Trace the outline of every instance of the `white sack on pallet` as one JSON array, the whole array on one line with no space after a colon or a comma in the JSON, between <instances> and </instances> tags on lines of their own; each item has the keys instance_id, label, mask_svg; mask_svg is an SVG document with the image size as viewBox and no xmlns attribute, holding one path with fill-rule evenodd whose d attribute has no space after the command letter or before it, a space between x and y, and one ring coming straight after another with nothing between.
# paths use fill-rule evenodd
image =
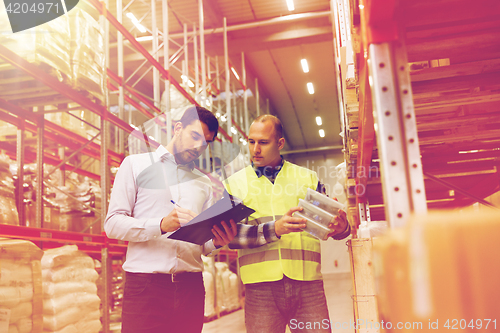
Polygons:
<instances>
[{"instance_id":1,"label":"white sack on pallet","mask_svg":"<svg viewBox=\"0 0 500 333\"><path fill-rule=\"evenodd\" d=\"M43 315L43 324L44 330L51 330L56 331L61 329L68 325L76 322L81 319L80 308L72 307L62 311L55 315Z\"/></svg>"},{"instance_id":2,"label":"white sack on pallet","mask_svg":"<svg viewBox=\"0 0 500 333\"><path fill-rule=\"evenodd\" d=\"M100 299L97 294L97 287L95 282L98 276L93 259L84 253L79 251L76 246L65 246L55 249L47 250L41 260L43 268L42 273L44 298L43 303L43 314L44 332L71 333L98 333L101 328L100 319Z\"/></svg>"},{"instance_id":3,"label":"white sack on pallet","mask_svg":"<svg viewBox=\"0 0 500 333\"><path fill-rule=\"evenodd\" d=\"M95 332L99 332L102 327L100 320L100 311L94 311L87 314L84 318L73 324L70 324L58 330L52 330L45 328L43 333L82 333Z\"/></svg>"},{"instance_id":4,"label":"white sack on pallet","mask_svg":"<svg viewBox=\"0 0 500 333\"><path fill-rule=\"evenodd\" d=\"M25 318L31 317L31 316L33 312L33 306L31 302L24 302L11 309L11 313L10 320L11 323L17 323L20 319Z\"/></svg>"},{"instance_id":5,"label":"white sack on pallet","mask_svg":"<svg viewBox=\"0 0 500 333\"><path fill-rule=\"evenodd\" d=\"M20 282L32 281L32 269L31 264L21 264L17 263L13 260L5 259L0 259L0 285L16 285Z\"/></svg>"},{"instance_id":6,"label":"white sack on pallet","mask_svg":"<svg viewBox=\"0 0 500 333\"><path fill-rule=\"evenodd\" d=\"M61 329L56 331L50 330L44 330L43 333L81 333L83 332L79 332L75 325L71 324L70 324Z\"/></svg>"},{"instance_id":7,"label":"white sack on pallet","mask_svg":"<svg viewBox=\"0 0 500 333\"><path fill-rule=\"evenodd\" d=\"M81 312L85 313L92 309L99 309L100 303L100 299L96 294L84 293L71 293L60 297L54 298L47 298L43 300L43 313L49 315L53 315L58 313L70 307L76 307L80 308Z\"/></svg>"},{"instance_id":8,"label":"white sack on pallet","mask_svg":"<svg viewBox=\"0 0 500 333\"><path fill-rule=\"evenodd\" d=\"M29 333L32 331L33 327L33 323L31 319L32 318L22 318L16 323L17 329L19 333Z\"/></svg>"},{"instance_id":9,"label":"white sack on pallet","mask_svg":"<svg viewBox=\"0 0 500 333\"><path fill-rule=\"evenodd\" d=\"M44 298L53 298L65 295L71 293L78 293L82 292L96 294L97 292L97 288L95 283L88 281L70 281L66 282L60 282L56 283L50 282L43 282L43 290Z\"/></svg>"},{"instance_id":10,"label":"white sack on pallet","mask_svg":"<svg viewBox=\"0 0 500 333\"><path fill-rule=\"evenodd\" d=\"M0 286L0 307L12 308L16 306L22 302L30 302L33 298L33 284L29 283L22 286Z\"/></svg>"},{"instance_id":11,"label":"white sack on pallet","mask_svg":"<svg viewBox=\"0 0 500 333\"><path fill-rule=\"evenodd\" d=\"M87 281L94 282L98 279L98 274L95 269L89 268L82 268L74 267L68 266L70 267L63 267L56 270L42 269L42 279L45 281L57 282L74 281L79 281L83 280Z\"/></svg>"},{"instance_id":12,"label":"white sack on pallet","mask_svg":"<svg viewBox=\"0 0 500 333\"><path fill-rule=\"evenodd\" d=\"M41 262L42 268L51 268L63 264L67 264L67 261L61 261L61 257L65 258L69 257L76 256L79 252L77 245L67 245L65 246L48 250L45 250Z\"/></svg>"},{"instance_id":13,"label":"white sack on pallet","mask_svg":"<svg viewBox=\"0 0 500 333\"><path fill-rule=\"evenodd\" d=\"M89 332L99 332L99 331L102 327L100 320L100 311L96 310L85 315L81 320L74 324L74 326L79 330L77 331L82 333L85 332L91 333Z\"/></svg>"},{"instance_id":14,"label":"white sack on pallet","mask_svg":"<svg viewBox=\"0 0 500 333\"><path fill-rule=\"evenodd\" d=\"M44 261L45 255L42 259L41 266L42 264L42 269L53 269L57 270L60 266L67 267L84 268L88 268L95 269L94 261L91 257L87 256L83 256L79 251L78 254L72 255L74 254L66 255L60 255L55 258L46 260Z\"/></svg>"}]
</instances>

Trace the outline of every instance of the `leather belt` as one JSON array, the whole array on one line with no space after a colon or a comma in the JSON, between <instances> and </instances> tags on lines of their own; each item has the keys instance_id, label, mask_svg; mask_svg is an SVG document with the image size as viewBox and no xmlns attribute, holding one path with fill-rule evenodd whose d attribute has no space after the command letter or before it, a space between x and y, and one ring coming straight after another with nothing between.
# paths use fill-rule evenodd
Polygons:
<instances>
[{"instance_id":1,"label":"leather belt","mask_svg":"<svg viewBox=\"0 0 500 333\"><path fill-rule=\"evenodd\" d=\"M172 283L188 281L196 281L202 278L202 271L198 272L181 272L172 274L160 273L135 273L127 272L127 274L139 275L150 276L152 280L155 280L163 282L172 282Z\"/></svg>"}]
</instances>

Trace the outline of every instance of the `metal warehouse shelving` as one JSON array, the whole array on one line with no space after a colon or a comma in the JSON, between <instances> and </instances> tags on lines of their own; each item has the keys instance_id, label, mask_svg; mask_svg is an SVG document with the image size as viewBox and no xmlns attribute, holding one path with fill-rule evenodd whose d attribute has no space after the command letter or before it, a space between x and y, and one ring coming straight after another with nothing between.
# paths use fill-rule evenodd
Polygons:
<instances>
[{"instance_id":1,"label":"metal warehouse shelving","mask_svg":"<svg viewBox=\"0 0 500 333\"><path fill-rule=\"evenodd\" d=\"M411 198L420 193L429 208L443 208L464 207L475 202L487 204L483 199L499 190L498 174L500 143L500 127L498 102L500 98L500 37L499 2L486 0L477 2L472 6L462 0L443 0L439 1L402 1L398 5L391 1L352 1L351 12L354 23L351 29L359 34L353 38L356 68L356 87L346 87L345 97L353 96L360 97L346 102L347 143L346 149L350 163L350 174L355 181L350 183L351 204L369 203L372 220L388 220L395 226L398 219L405 220L409 212L420 210L421 204L414 202L404 211L393 211L387 204L403 196ZM393 181L397 170L401 171L399 190L393 199L395 185L387 184L389 180ZM392 153L409 157L407 161L396 161ZM399 110L400 119L392 123L385 123L398 115L390 109ZM384 135L375 137L374 124L380 131L390 131ZM391 173L391 177L383 176L384 168ZM398 137L398 124L405 128ZM363 189L356 195L355 185ZM359 173L361 169L375 172ZM387 80L393 80L393 90ZM388 74L391 68L395 75ZM408 150L415 146L414 153ZM413 180L420 184L412 185Z\"/></svg>"},{"instance_id":2,"label":"metal warehouse shelving","mask_svg":"<svg viewBox=\"0 0 500 333\"><path fill-rule=\"evenodd\" d=\"M203 29L199 29L191 35L196 51L194 79L197 89L192 95L169 74L176 57L185 56L184 74L189 77L187 39L173 58L165 57L164 66L158 62L159 36L164 38L163 48L168 51L168 20L164 20L163 33L156 27L155 0L151 2L152 9L151 32L155 50L151 55L121 23L123 11L133 4L134 0L117 12L117 18L110 13L106 3L95 0L88 0L101 14L107 57L106 85L110 94L118 93L118 116L110 112L110 96L106 96L102 104L94 100L44 72L40 67L23 59L4 46L0 45L0 57L4 62L0 71L12 71L13 79L28 82L32 85L29 91L22 91L7 95L0 94L0 120L14 125L18 128L16 144L0 141L0 149L5 150L10 157L18 161L18 179L23 179L23 165L27 162L37 162L37 179L43 179L43 163L49 164L100 181L101 188L100 231L106 215L110 181L109 166L119 166L124 157L124 134L119 135L117 151L110 148L110 124L123 133L134 135L141 141L145 137L123 118L126 102L151 120L161 114L160 77L164 79L164 86L168 96L171 83L191 104L204 106L226 116L226 130L220 127L218 141L245 143L247 138L244 131L249 127L249 115L246 92L238 101L234 85L231 92L230 84L231 80L227 52L227 39L225 44L226 54L224 71L219 71L218 58L214 62L204 54ZM66 244L78 244L80 249L102 260L105 287L103 303L103 331L109 332L109 314L110 302L109 295L111 267L111 258L124 256L127 243L109 239L104 235L54 230L43 228L43 202L42 197L44 182L37 182L36 195L36 226L22 226L0 225L0 236L29 239L43 248L49 248ZM43 118L45 105L54 105L60 113L75 110L87 110L98 116L100 120L99 128L78 117L79 120L93 127L97 132L91 140ZM123 53L123 37L144 60L143 65L150 66L134 84L128 82L139 70L135 71L129 78L125 77ZM73 165L68 162L75 153L80 153L101 162L99 175L84 169L81 163ZM109 50L113 32L110 32L110 23L117 32L118 58L118 75L109 68ZM148 72L153 69L154 77L153 86L154 98L147 97L134 87ZM48 141L72 150L72 156L56 156L44 149ZM37 135L36 152L30 151L25 146L26 131ZM220 80L226 83L226 102L212 103L212 95L220 96ZM246 91L244 57L242 53L242 79L238 79L238 84ZM166 112L164 120L169 138L171 126L170 112ZM19 213L21 224L25 222L24 209L20 208ZM200 25L203 25L203 6L200 0ZM168 5L163 0L163 12L168 18ZM201 53L201 74L198 69L198 53ZM235 253L225 252L221 256L232 257ZM19 207L23 207L22 194L18 200ZM200 35L201 49L195 45ZM147 140L155 148L158 144L153 140ZM165 109L171 110L168 101ZM207 154L204 158L208 161L211 157ZM220 79L221 73L225 73L225 78ZM77 106L68 107L69 102ZM116 6L123 6L119 0ZM200 164L200 170L207 173ZM100 143L95 142L100 135ZM205 168L211 168L207 162ZM215 182L219 181L209 175ZM10 84L6 81L0 84Z\"/></svg>"},{"instance_id":3,"label":"metal warehouse shelving","mask_svg":"<svg viewBox=\"0 0 500 333\"><path fill-rule=\"evenodd\" d=\"M460 0L416 1L372 0L337 1L339 9L349 4L348 10L336 11L338 50L346 55L339 66L342 84L342 105L344 113L345 154L348 165L349 217L355 231L362 221L388 221L390 227L405 226L409 216L415 213L425 213L428 209L461 208L477 202L489 206L494 206L484 199L500 190L500 30L500 5L497 1L483 0L472 3ZM369 282L374 278L369 268L371 244L362 253L363 239L354 239L349 243L354 275L354 305L356 317L378 322L375 291Z\"/></svg>"}]
</instances>

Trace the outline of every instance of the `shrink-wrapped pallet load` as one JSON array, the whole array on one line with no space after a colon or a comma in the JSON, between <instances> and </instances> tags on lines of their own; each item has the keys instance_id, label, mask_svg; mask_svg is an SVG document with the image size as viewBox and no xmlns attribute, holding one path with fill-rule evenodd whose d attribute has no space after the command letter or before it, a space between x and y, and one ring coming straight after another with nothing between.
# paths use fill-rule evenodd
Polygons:
<instances>
[{"instance_id":1,"label":"shrink-wrapped pallet load","mask_svg":"<svg viewBox=\"0 0 500 333\"><path fill-rule=\"evenodd\" d=\"M209 257L201 256L204 263L203 278L204 285L205 291L205 299L204 316L207 318L212 317L215 313L215 300L214 277L213 273L214 271L214 257Z\"/></svg>"},{"instance_id":2,"label":"shrink-wrapped pallet load","mask_svg":"<svg viewBox=\"0 0 500 333\"><path fill-rule=\"evenodd\" d=\"M227 263L221 262L215 263L216 271L216 303L219 311L232 311L239 308L239 296L238 279L237 275L230 271Z\"/></svg>"},{"instance_id":3,"label":"shrink-wrapped pallet load","mask_svg":"<svg viewBox=\"0 0 500 333\"><path fill-rule=\"evenodd\" d=\"M0 44L6 47L17 55L31 63L39 66L44 70L61 81L69 84L72 79L72 71L70 67L70 49L69 45L70 37L69 24L67 15L63 15L58 18L38 26L21 32L9 34L0 34ZM0 31L10 31L9 21L0 21Z\"/></svg>"},{"instance_id":4,"label":"shrink-wrapped pallet load","mask_svg":"<svg viewBox=\"0 0 500 333\"><path fill-rule=\"evenodd\" d=\"M104 38L98 20L99 16L97 10L82 0L74 9L69 12L71 40L70 54L73 78L73 87L85 94L88 94L96 100L103 104L105 89L104 81L105 63Z\"/></svg>"},{"instance_id":5,"label":"shrink-wrapped pallet load","mask_svg":"<svg viewBox=\"0 0 500 333\"><path fill-rule=\"evenodd\" d=\"M43 303L41 271L40 259L43 253L38 247L29 241L0 238L0 332L37 333L42 333L42 309Z\"/></svg>"},{"instance_id":6,"label":"shrink-wrapped pallet load","mask_svg":"<svg viewBox=\"0 0 500 333\"><path fill-rule=\"evenodd\" d=\"M4 224L19 225L19 221L15 198L15 188L12 175L9 168L9 164L12 162L9 157L4 154L0 154L0 224Z\"/></svg>"},{"instance_id":7,"label":"shrink-wrapped pallet load","mask_svg":"<svg viewBox=\"0 0 500 333\"><path fill-rule=\"evenodd\" d=\"M98 277L94 264L94 259L79 251L76 245L68 245L59 248L46 250L41 260L43 283L43 326L46 333L74 332L83 333L97 333L101 329L100 314L100 300L97 294L96 281Z\"/></svg>"},{"instance_id":8,"label":"shrink-wrapped pallet load","mask_svg":"<svg viewBox=\"0 0 500 333\"><path fill-rule=\"evenodd\" d=\"M0 34L0 44L29 62L34 64L60 81L103 104L105 91L104 77L105 65L104 38L98 21L99 16L95 8L82 0L76 7L69 11L67 15L63 15L46 23L17 33L5 34ZM9 21L0 21L0 31L10 31ZM88 14L94 12L98 15Z\"/></svg>"},{"instance_id":9,"label":"shrink-wrapped pallet load","mask_svg":"<svg viewBox=\"0 0 500 333\"><path fill-rule=\"evenodd\" d=\"M382 319L387 323L417 323L419 331L431 331L451 329L493 331L498 328L497 318L500 311L500 289L497 284L500 279L500 244L497 239L500 232L500 212L494 211L460 212L454 211L431 212L427 215L414 216L405 228L392 230L382 237L374 239L374 249L373 264L379 307Z\"/></svg>"}]
</instances>

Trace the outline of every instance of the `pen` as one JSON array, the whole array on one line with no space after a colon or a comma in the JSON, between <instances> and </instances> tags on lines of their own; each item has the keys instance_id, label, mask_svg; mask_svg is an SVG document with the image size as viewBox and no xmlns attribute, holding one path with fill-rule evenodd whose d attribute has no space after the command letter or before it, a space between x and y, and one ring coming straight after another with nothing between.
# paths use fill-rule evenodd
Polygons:
<instances>
[{"instance_id":1,"label":"pen","mask_svg":"<svg viewBox=\"0 0 500 333\"><path fill-rule=\"evenodd\" d=\"M172 204L177 205L175 206L180 207L177 203L172 200L170 200Z\"/></svg>"}]
</instances>

